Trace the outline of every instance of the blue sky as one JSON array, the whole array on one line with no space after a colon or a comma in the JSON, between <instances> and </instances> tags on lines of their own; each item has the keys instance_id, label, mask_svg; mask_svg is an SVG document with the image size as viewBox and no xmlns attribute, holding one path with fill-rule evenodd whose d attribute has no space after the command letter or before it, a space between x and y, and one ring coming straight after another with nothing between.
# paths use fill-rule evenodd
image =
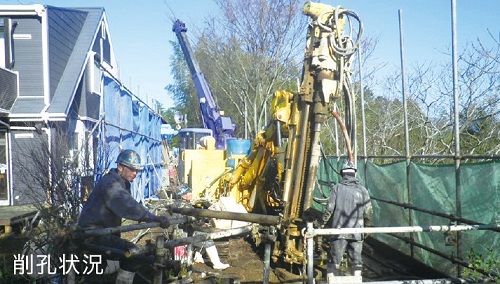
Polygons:
<instances>
[{"instance_id":1,"label":"blue sky","mask_svg":"<svg viewBox=\"0 0 500 284\"><path fill-rule=\"evenodd\" d=\"M364 37L379 37L379 44L376 51L377 55L395 65L400 66L399 35L399 21L398 10L402 11L402 22L404 37L405 62L422 62L439 59L444 59L442 51L446 50L451 52L452 39L451 34L451 0L421 0L417 1L391 0L342 0L335 3L349 9L356 11L364 23ZM473 41L478 38L488 43L493 43L487 31L489 29L498 41L500 34L500 23L498 16L500 9L500 0L478 0L474 1L464 0L456 0L456 20L458 46L463 46L466 41Z\"/></svg>"},{"instance_id":2,"label":"blue sky","mask_svg":"<svg viewBox=\"0 0 500 284\"><path fill-rule=\"evenodd\" d=\"M177 41L172 29L172 19L181 19L188 28L188 33L201 25L205 17L218 11L216 5L210 0L56 0L36 1L14 0L0 0L0 4L12 5L37 3L65 7L105 7L114 49L119 63L121 80L130 90L144 101L151 103L153 99L158 101L166 108L173 106L172 101L163 87L172 82L169 64L169 60L172 50L169 41ZM380 38L375 54L375 59L380 62L389 62L389 65L398 68L400 64L399 49L399 27L398 10L401 9L402 13L405 48L405 61L408 65L416 62L423 63L433 60L452 60L443 56L441 51L451 49L451 0L421 0L417 1L397 0L344 0L332 1L320 1L335 6L339 6L356 11L364 24L364 36ZM457 37L459 46L464 44L467 40L472 41L478 38L488 43L492 43L487 32L488 28L498 39L500 35L500 22L497 17L500 6L500 0L457 0Z\"/></svg>"}]
</instances>

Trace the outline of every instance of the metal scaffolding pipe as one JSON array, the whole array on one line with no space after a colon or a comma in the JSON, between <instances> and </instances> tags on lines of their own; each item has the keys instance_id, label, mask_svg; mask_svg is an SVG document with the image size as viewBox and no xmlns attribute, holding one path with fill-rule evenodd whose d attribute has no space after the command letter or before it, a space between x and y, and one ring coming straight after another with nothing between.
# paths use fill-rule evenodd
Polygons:
<instances>
[{"instance_id":1,"label":"metal scaffolding pipe","mask_svg":"<svg viewBox=\"0 0 500 284\"><path fill-rule=\"evenodd\" d=\"M439 256L452 262L453 263L458 264L464 267L469 267L470 263L463 261L463 260L452 255L447 255L435 249L426 246L408 238L401 236L400 236L393 234L388 234L393 237L412 244L416 246L429 252ZM481 268L470 268L472 269L479 272L484 275L497 277L500 275L499 274L492 271L487 271Z\"/></svg>"},{"instance_id":2,"label":"metal scaffolding pipe","mask_svg":"<svg viewBox=\"0 0 500 284\"><path fill-rule=\"evenodd\" d=\"M155 261L156 264L163 264L165 259L166 259L166 253L164 249L164 245L165 237L162 235L158 236L157 236L156 240ZM163 272L160 268L160 270L157 270L154 274L153 284L159 284L163 283L162 278L163 280Z\"/></svg>"},{"instance_id":3,"label":"metal scaffolding pipe","mask_svg":"<svg viewBox=\"0 0 500 284\"><path fill-rule=\"evenodd\" d=\"M404 115L405 144L406 166L406 182L408 194L408 203L412 205L412 196L411 175L410 171L411 167L410 150L410 138L408 124L408 104L406 80L405 71L404 42L403 21L403 13L400 8L398 11L399 20L400 42L400 50L401 72L401 79L402 95ZM413 214L410 208L408 216L408 223L411 227L413 224ZM414 258L414 250L413 246L410 246L410 255ZM413 235L411 233L409 238L413 239Z\"/></svg>"},{"instance_id":4,"label":"metal scaffolding pipe","mask_svg":"<svg viewBox=\"0 0 500 284\"><path fill-rule=\"evenodd\" d=\"M262 234L262 239L265 245L264 259L263 279L263 283L265 284L269 284L270 272L271 271L270 262L272 246L270 246L276 242L276 235L270 234L268 233L270 232L265 232L267 233Z\"/></svg>"},{"instance_id":5,"label":"metal scaffolding pipe","mask_svg":"<svg viewBox=\"0 0 500 284\"><path fill-rule=\"evenodd\" d=\"M453 231L460 231L483 230L498 229L500 228L500 224L487 224L485 225L445 225L423 226L412 226L390 227L377 227L355 228L324 229L314 229L306 232L306 237L313 237L319 235L338 235L342 234L363 233L399 233L422 232L430 232Z\"/></svg>"},{"instance_id":6,"label":"metal scaffolding pipe","mask_svg":"<svg viewBox=\"0 0 500 284\"><path fill-rule=\"evenodd\" d=\"M431 154L427 155L412 155L408 157L401 155L379 155L357 156L360 158L370 159L379 158L385 159L383 158L394 159L408 159L406 158L413 159L458 159L462 160L467 159L489 159L496 160L500 159L500 155L460 155L460 156L440 154Z\"/></svg>"},{"instance_id":7,"label":"metal scaffolding pipe","mask_svg":"<svg viewBox=\"0 0 500 284\"><path fill-rule=\"evenodd\" d=\"M313 223L309 222L307 224L307 230L305 234L305 238L307 247L307 269L308 283L315 283L312 271L313 267L313 246L314 248L313 237L320 235L334 235L354 233L399 233L422 232L456 231L485 230L500 229L500 224L476 225L455 225L417 226L389 227L377 227L355 228L324 229L314 229ZM407 240L416 244L416 243L409 239Z\"/></svg>"},{"instance_id":8,"label":"metal scaffolding pipe","mask_svg":"<svg viewBox=\"0 0 500 284\"><path fill-rule=\"evenodd\" d=\"M265 245L265 249L263 261L264 262L263 277L263 283L265 284L269 284L270 272L270 262L271 248L271 244L268 242L266 242Z\"/></svg>"},{"instance_id":9,"label":"metal scaffolding pipe","mask_svg":"<svg viewBox=\"0 0 500 284\"><path fill-rule=\"evenodd\" d=\"M402 94L404 114L404 118L405 140L405 153L408 158L410 155L410 144L409 140L408 119L407 96L405 77L405 72L404 49L404 37L403 28L402 11L400 8L398 11L399 20L400 42L400 52L401 74Z\"/></svg>"},{"instance_id":10,"label":"metal scaffolding pipe","mask_svg":"<svg viewBox=\"0 0 500 284\"><path fill-rule=\"evenodd\" d=\"M444 218L446 218L452 221L456 221L467 224L472 225L486 225L483 223L459 217L453 214L447 214L440 212L432 210L424 209L410 204L387 200L371 196L369 197L373 200L378 201L390 204L401 207L405 209L410 209L425 213L432 215L437 216ZM500 232L500 230L498 229L490 229L493 231Z\"/></svg>"},{"instance_id":11,"label":"metal scaffolding pipe","mask_svg":"<svg viewBox=\"0 0 500 284\"><path fill-rule=\"evenodd\" d=\"M98 236L112 234L121 232L125 232L144 229L156 227L159 227L160 224L157 222L151 222L147 223L143 223L116 227L105 228L87 229L79 229L74 232L74 237L79 237ZM169 218L170 224L177 224L189 222L188 221L187 217L181 217L179 218Z\"/></svg>"},{"instance_id":12,"label":"metal scaffolding pipe","mask_svg":"<svg viewBox=\"0 0 500 284\"><path fill-rule=\"evenodd\" d=\"M314 241L313 237L308 237L307 234L305 239L306 245L306 250L307 256L306 254L307 260L307 265L306 270L307 268L307 274L308 284L313 284L315 283L314 278L314 265L313 261L314 247ZM307 232L311 231L315 232L313 225L313 223L309 222L307 224Z\"/></svg>"},{"instance_id":13,"label":"metal scaffolding pipe","mask_svg":"<svg viewBox=\"0 0 500 284\"><path fill-rule=\"evenodd\" d=\"M137 230L145 229L159 226L159 223L155 222L151 223L145 223L123 226L118 227L102 228L92 229L78 230L74 233L76 237L98 236L130 231Z\"/></svg>"},{"instance_id":14,"label":"metal scaffolding pipe","mask_svg":"<svg viewBox=\"0 0 500 284\"><path fill-rule=\"evenodd\" d=\"M438 283L443 284L464 283L467 283L465 282L457 282L462 280L458 279L451 278L449 279L421 279L415 280L415 283L424 284L434 284ZM412 283L411 281L405 280L392 280L390 281L371 281L370 284L403 284Z\"/></svg>"},{"instance_id":15,"label":"metal scaffolding pipe","mask_svg":"<svg viewBox=\"0 0 500 284\"><path fill-rule=\"evenodd\" d=\"M173 208L172 211L179 214L197 217L204 217L222 219L232 220L243 221L262 224L267 225L276 225L281 221L281 217L277 216L259 214L251 213L242 213L223 211L218 211L205 209L189 208Z\"/></svg>"},{"instance_id":16,"label":"metal scaffolding pipe","mask_svg":"<svg viewBox=\"0 0 500 284\"><path fill-rule=\"evenodd\" d=\"M452 51L453 73L453 87L454 109L454 131L455 153L455 173L456 195L456 199L455 203L456 209L456 215L461 218L462 215L461 187L460 171L461 173L460 161L460 125L459 114L460 110L459 105L458 82L458 60L457 43L456 20L456 0L451 0L451 13ZM462 245L461 247L462 239L460 233L457 233L457 256L462 258ZM461 275L461 266L459 264L456 271L459 278Z\"/></svg>"}]
</instances>

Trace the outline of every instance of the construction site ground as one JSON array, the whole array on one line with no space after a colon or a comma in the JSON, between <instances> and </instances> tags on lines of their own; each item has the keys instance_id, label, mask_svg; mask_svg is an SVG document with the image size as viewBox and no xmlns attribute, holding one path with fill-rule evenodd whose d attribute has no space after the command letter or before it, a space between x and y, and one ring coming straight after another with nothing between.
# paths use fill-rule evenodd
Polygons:
<instances>
[{"instance_id":1,"label":"construction site ground","mask_svg":"<svg viewBox=\"0 0 500 284\"><path fill-rule=\"evenodd\" d=\"M234 239L230 239L225 242L219 242L216 244L222 261L231 265L230 267L224 270L214 270L208 264L210 260L206 259L206 263L194 264L192 276L193 280L198 282L196 283L263 283L263 278L264 264L261 257L263 254L258 254L249 242L242 238L238 238ZM270 283L280 283L276 275L271 270L269 280Z\"/></svg>"},{"instance_id":2,"label":"construction site ground","mask_svg":"<svg viewBox=\"0 0 500 284\"><path fill-rule=\"evenodd\" d=\"M205 263L194 263L186 277L179 277L163 283L263 283L264 277L264 255L263 246L256 247L250 238L243 236L239 236L216 240L216 245L222 262L230 264L230 267L224 270L217 270L213 269L207 256L203 255ZM364 265L363 274L363 282L397 280L439 279L448 277L419 263L407 256L370 238L365 244L363 252ZM0 283L34 283L27 278L13 273L14 256L22 252L23 246L28 239L22 235L22 228L18 227L8 234L1 232L0 243ZM306 283L305 278L288 272L282 268L271 267L269 275L269 283ZM144 232L138 231L122 232L122 237L129 240L138 239L138 244L144 244L149 239L153 244L157 236L165 232L160 228L153 228ZM134 283L152 283L154 271L140 271L135 278ZM317 283L324 283L323 269L315 269ZM114 283L116 274L103 276L103 283Z\"/></svg>"},{"instance_id":3,"label":"construction site ground","mask_svg":"<svg viewBox=\"0 0 500 284\"><path fill-rule=\"evenodd\" d=\"M191 281L194 283L250 283L263 283L264 275L264 262L262 258L264 254L261 248L256 248L249 239L242 237L233 237L216 241L216 245L221 261L230 265L229 269L217 270L213 269L209 258L203 253L204 263L193 263L192 269L186 278L178 283L187 283ZM158 232L152 230L147 234L138 242L141 243L148 239L154 242ZM277 276L272 269L269 276L269 283L284 283ZM131 239L137 236L137 232L129 232L121 235L126 238ZM303 281L298 282L303 284Z\"/></svg>"},{"instance_id":4,"label":"construction site ground","mask_svg":"<svg viewBox=\"0 0 500 284\"><path fill-rule=\"evenodd\" d=\"M204 254L205 263L194 263L190 275L186 278L176 282L179 283L263 283L263 272L264 264L258 249L255 249L250 242L243 237L225 239L216 243L219 253L222 262L232 265L224 270L213 270L208 259ZM14 255L21 253L27 238L26 238L14 232L0 238L0 283L33 283L28 278L21 276L12 274L14 258ZM144 280L140 274L135 277L134 283L150 283L152 274L143 275L150 280ZM282 283L277 277L275 273L271 271L269 279L270 283ZM155 233L154 230L141 238L140 243L148 239L154 240ZM102 283L114 283L114 275L107 275L103 277ZM127 232L122 234L123 237L131 239L137 236L138 231Z\"/></svg>"},{"instance_id":5,"label":"construction site ground","mask_svg":"<svg viewBox=\"0 0 500 284\"><path fill-rule=\"evenodd\" d=\"M215 242L222 262L232 265L224 270L213 270L208 258L204 255L205 263L194 263L189 277L168 282L175 283L200 283L204 284L215 283L263 283L264 275L264 269L263 252L261 248L256 248L251 241L243 237L236 237ZM365 247L363 256L365 264L363 272L363 282L418 279L438 279L446 276L414 262L407 257L403 257L396 252L386 248L380 253L379 245L371 241ZM12 275L14 255L20 253L27 238L14 234L0 238L0 283L34 283L25 277ZM306 283L298 276L287 273L284 269L275 268L270 270L269 283ZM133 283L151 283L152 273L143 275L137 275ZM141 242L155 237L158 233L153 230L141 238ZM103 276L103 283L114 283L115 274ZM137 232L128 232L123 234L123 237L132 239L137 236ZM319 276L317 283L324 283Z\"/></svg>"}]
</instances>

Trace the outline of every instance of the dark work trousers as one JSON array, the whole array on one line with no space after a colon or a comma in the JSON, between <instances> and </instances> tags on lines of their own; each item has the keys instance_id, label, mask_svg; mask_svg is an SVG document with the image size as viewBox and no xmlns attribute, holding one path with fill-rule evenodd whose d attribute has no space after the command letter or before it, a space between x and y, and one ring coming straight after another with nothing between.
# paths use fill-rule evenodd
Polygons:
<instances>
[{"instance_id":1,"label":"dark work trousers","mask_svg":"<svg viewBox=\"0 0 500 284\"><path fill-rule=\"evenodd\" d=\"M349 257L351 269L352 271L357 270L361 270L363 262L362 261L362 254L361 256L362 251L363 241L343 239L337 239L329 241L331 246L329 255L330 257L330 261L338 268L340 264L347 247L347 252Z\"/></svg>"},{"instance_id":2,"label":"dark work trousers","mask_svg":"<svg viewBox=\"0 0 500 284\"><path fill-rule=\"evenodd\" d=\"M144 259L139 258L135 257L127 258L123 256L116 253L112 253L109 255L104 255L102 251L91 249L94 254L101 254L103 264L102 268L105 269L107 260L118 260L120 264L120 269L127 270L125 271L135 272L139 270L141 266L145 264ZM126 251L136 246L132 243L123 239L116 235L105 235L103 236L93 237L86 240L85 242L92 245L96 245L122 251ZM99 283L102 275L97 275L93 274L85 277L85 283Z\"/></svg>"},{"instance_id":3,"label":"dark work trousers","mask_svg":"<svg viewBox=\"0 0 500 284\"><path fill-rule=\"evenodd\" d=\"M106 235L95 238L95 244L106 247L114 248L119 250L126 251L136 246L132 243L123 239L116 235ZM113 260L120 260L120 268L124 270L132 272L136 272L144 262L144 261L134 257L128 258L123 257L118 255L112 255L110 256L106 256L106 259Z\"/></svg>"},{"instance_id":4,"label":"dark work trousers","mask_svg":"<svg viewBox=\"0 0 500 284\"><path fill-rule=\"evenodd\" d=\"M216 245L212 239L207 239L207 240L194 243L193 244L194 247L199 249L200 251L207 248L208 247ZM193 234L193 236L202 235L206 235L206 233L205 232L195 231Z\"/></svg>"}]
</instances>

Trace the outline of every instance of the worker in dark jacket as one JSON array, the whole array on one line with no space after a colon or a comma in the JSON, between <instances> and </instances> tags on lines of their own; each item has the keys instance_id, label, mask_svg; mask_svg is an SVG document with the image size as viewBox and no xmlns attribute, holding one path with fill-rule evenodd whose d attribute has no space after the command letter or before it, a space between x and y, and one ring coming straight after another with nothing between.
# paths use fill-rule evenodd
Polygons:
<instances>
[{"instance_id":1,"label":"worker in dark jacket","mask_svg":"<svg viewBox=\"0 0 500 284\"><path fill-rule=\"evenodd\" d=\"M122 218L146 222L159 222L161 227L166 228L169 224L168 218L164 216L157 216L148 211L146 207L137 202L132 196L130 191L131 183L142 168L139 155L134 150L124 150L119 155L117 161L117 168L112 169L100 179L95 188L90 195L83 207L79 217L78 224L78 229L91 229L113 227L121 226ZM136 245L123 239L121 239L119 233L116 234L93 237L87 240L90 243L102 246L115 248L123 250L128 250ZM141 263L133 258L120 259L120 267L118 274L116 283L132 283L134 278L135 272Z\"/></svg>"},{"instance_id":2,"label":"worker in dark jacket","mask_svg":"<svg viewBox=\"0 0 500 284\"><path fill-rule=\"evenodd\" d=\"M355 175L357 170L355 165L351 161L347 161L341 168L341 172L342 180L331 188L330 195L328 201L327 207L323 215L323 223L326 228L361 228L367 226L371 226L373 211L368 191L366 188L361 185ZM327 264L327 279L329 283L333 283L333 277L339 275L339 267L346 248L350 259L351 270L354 276L361 276L362 264L362 259L361 255L364 236L359 233L348 233L350 234L333 235L330 239L330 250L328 253L329 258Z\"/></svg>"}]
</instances>

